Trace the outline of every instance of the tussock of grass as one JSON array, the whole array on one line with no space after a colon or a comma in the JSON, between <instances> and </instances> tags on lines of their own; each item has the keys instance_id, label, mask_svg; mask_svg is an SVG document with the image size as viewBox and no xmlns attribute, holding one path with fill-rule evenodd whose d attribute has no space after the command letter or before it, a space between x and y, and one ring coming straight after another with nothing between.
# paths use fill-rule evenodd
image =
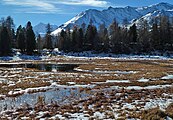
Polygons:
<instances>
[{"instance_id":1,"label":"tussock of grass","mask_svg":"<svg viewBox=\"0 0 173 120\"><path fill-rule=\"evenodd\" d=\"M173 119L173 103L171 104L167 107L166 112L169 116L170 117Z\"/></svg>"},{"instance_id":2,"label":"tussock of grass","mask_svg":"<svg viewBox=\"0 0 173 120\"><path fill-rule=\"evenodd\" d=\"M165 120L168 115L168 114L162 111L158 108L153 108L155 109L151 109L143 112L141 116L141 119L148 120Z\"/></svg>"}]
</instances>

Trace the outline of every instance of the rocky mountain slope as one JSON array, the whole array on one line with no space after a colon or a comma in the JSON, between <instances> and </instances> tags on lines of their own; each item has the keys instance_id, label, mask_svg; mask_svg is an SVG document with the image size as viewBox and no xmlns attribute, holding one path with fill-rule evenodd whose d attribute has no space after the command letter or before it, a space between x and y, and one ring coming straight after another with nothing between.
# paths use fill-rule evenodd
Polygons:
<instances>
[{"instance_id":1,"label":"rocky mountain slope","mask_svg":"<svg viewBox=\"0 0 173 120\"><path fill-rule=\"evenodd\" d=\"M145 19L149 21L151 21L153 17L164 15L171 17L173 17L173 5L172 5L168 3L162 3L164 2L153 5L144 7L129 7L131 6L124 7L115 7L117 8L110 7L107 9L101 11L93 9L90 9L80 13L73 18L62 25L58 27L59 28L52 32L53 35L57 35L62 29L66 29L68 28L72 29L75 26L82 27L82 24L85 23L86 25L86 26L92 22L92 24L99 28L99 25L104 23L106 27L110 27L109 26L115 18L116 20L119 24L122 24L125 19L127 20L128 24L131 24L135 22L138 24L141 20L141 19Z\"/></svg>"}]
</instances>

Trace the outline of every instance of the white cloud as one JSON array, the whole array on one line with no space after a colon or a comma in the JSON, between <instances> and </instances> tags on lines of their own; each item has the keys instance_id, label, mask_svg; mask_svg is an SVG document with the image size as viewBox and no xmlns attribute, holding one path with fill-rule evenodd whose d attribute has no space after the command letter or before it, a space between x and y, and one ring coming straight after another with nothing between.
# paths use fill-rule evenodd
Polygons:
<instances>
[{"instance_id":1,"label":"white cloud","mask_svg":"<svg viewBox=\"0 0 173 120\"><path fill-rule=\"evenodd\" d=\"M83 5L87 6L102 7L107 7L109 2L108 2L104 0L57 0L57 2L61 4L72 5Z\"/></svg>"},{"instance_id":2,"label":"white cloud","mask_svg":"<svg viewBox=\"0 0 173 120\"><path fill-rule=\"evenodd\" d=\"M35 9L39 10L37 11L48 12L52 13L57 11L60 10L56 8L56 6L46 1L42 0L43 1L39 0L3 0L4 4L11 5L26 7L31 7L30 11L33 12L34 8ZM23 11L25 11L24 8ZM27 10L29 10L28 8Z\"/></svg>"},{"instance_id":3,"label":"white cloud","mask_svg":"<svg viewBox=\"0 0 173 120\"><path fill-rule=\"evenodd\" d=\"M58 5L80 5L87 6L102 7L106 7L108 6L108 2L104 0L2 0L3 3L8 5L19 6L24 7L21 9L22 8L18 8L17 12L34 13L54 13L58 12L63 11L62 9L58 8Z\"/></svg>"}]
</instances>

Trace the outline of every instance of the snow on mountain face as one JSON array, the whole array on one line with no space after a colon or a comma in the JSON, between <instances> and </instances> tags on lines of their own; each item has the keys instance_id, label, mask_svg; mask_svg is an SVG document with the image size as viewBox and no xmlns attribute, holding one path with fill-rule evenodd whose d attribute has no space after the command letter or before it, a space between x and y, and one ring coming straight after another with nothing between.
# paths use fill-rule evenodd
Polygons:
<instances>
[{"instance_id":1,"label":"snow on mountain face","mask_svg":"<svg viewBox=\"0 0 173 120\"><path fill-rule=\"evenodd\" d=\"M152 6L138 8L136 9L139 13L143 15L154 12L155 11L165 11L173 9L173 5L166 3L162 3L164 2L154 5L150 5Z\"/></svg>"},{"instance_id":2,"label":"snow on mountain face","mask_svg":"<svg viewBox=\"0 0 173 120\"><path fill-rule=\"evenodd\" d=\"M39 24L33 27L34 32L36 35L40 34L41 35L45 35L46 31L47 27L46 29L47 25L48 24L40 23ZM52 31L56 30L56 29L59 27L55 25L51 25Z\"/></svg>"},{"instance_id":3,"label":"snow on mountain face","mask_svg":"<svg viewBox=\"0 0 173 120\"><path fill-rule=\"evenodd\" d=\"M143 16L139 19L138 19L133 23L137 23L135 24L138 25L140 24L142 20L147 20L150 25L153 21L152 22L153 18L159 18L161 16L167 16L172 18L173 16L173 10L170 10L166 11L162 10L160 11L154 11L153 13L149 13Z\"/></svg>"},{"instance_id":4,"label":"snow on mountain face","mask_svg":"<svg viewBox=\"0 0 173 120\"><path fill-rule=\"evenodd\" d=\"M164 15L171 17L173 17L173 5L167 3L163 3L163 2L158 4L145 7L141 7L137 8L138 7L132 7L128 6L123 8L124 7L116 7L118 8L109 7L108 9L101 11L96 10L94 9L90 9L77 15L73 18L65 23L56 30L52 32L52 35L57 35L62 29L66 29L68 28L73 29L74 26L82 27L82 24L85 23L87 27L90 23L91 20L92 22L92 24L99 28L99 25L104 23L106 27L110 27L109 26L113 21L115 18L118 23L122 24L124 19L127 19L129 23L137 22L138 23L141 19L145 19L150 21L152 18L157 16Z\"/></svg>"}]
</instances>

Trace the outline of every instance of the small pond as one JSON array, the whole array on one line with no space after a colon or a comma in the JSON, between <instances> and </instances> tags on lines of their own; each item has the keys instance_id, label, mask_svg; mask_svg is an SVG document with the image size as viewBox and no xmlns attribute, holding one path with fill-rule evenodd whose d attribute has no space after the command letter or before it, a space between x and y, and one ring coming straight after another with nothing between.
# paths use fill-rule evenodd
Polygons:
<instances>
[{"instance_id":1,"label":"small pond","mask_svg":"<svg viewBox=\"0 0 173 120\"><path fill-rule=\"evenodd\" d=\"M75 70L73 69L79 66L79 64L0 64L0 67L11 68L31 68L43 71L48 71L50 72L55 71L53 72L57 71L60 71L71 72Z\"/></svg>"}]
</instances>

